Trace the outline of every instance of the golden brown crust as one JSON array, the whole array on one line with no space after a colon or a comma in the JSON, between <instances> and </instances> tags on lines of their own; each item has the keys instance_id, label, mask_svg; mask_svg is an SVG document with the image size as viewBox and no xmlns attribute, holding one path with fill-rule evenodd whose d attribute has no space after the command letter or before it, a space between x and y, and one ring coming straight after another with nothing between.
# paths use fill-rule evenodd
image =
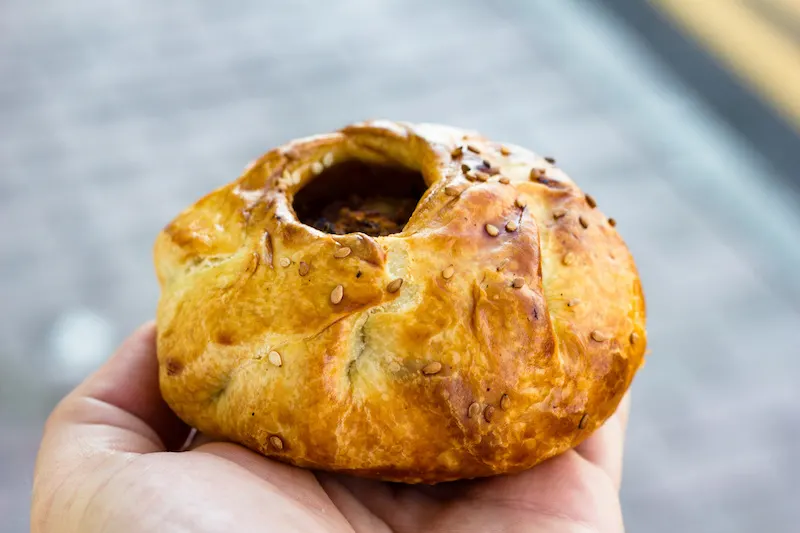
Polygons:
<instances>
[{"instance_id":1,"label":"golden brown crust","mask_svg":"<svg viewBox=\"0 0 800 533\"><path fill-rule=\"evenodd\" d=\"M378 121L353 125L335 133L299 140L265 154L234 182L215 191L178 216L156 239L155 261L162 294L158 310L158 347L163 397L182 419L208 434L232 439L264 454L297 465L407 482L436 482L520 471L578 444L612 414L643 360L646 342L644 297L634 263L617 231L576 185L552 163L522 148L494 143L476 134L442 126ZM352 159L399 165L421 172L429 187L402 233L383 237L326 234L297 221L291 199L325 165ZM336 257L341 246L352 250L346 257Z\"/></svg>"}]
</instances>

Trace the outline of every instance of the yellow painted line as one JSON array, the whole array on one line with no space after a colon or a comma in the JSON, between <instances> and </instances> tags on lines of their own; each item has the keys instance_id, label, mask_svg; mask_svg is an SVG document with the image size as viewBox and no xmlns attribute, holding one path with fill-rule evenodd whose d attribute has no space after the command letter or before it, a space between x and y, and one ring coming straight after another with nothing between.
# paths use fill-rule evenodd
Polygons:
<instances>
[{"instance_id":1,"label":"yellow painted line","mask_svg":"<svg viewBox=\"0 0 800 533\"><path fill-rule=\"evenodd\" d=\"M796 0L767 0L767 3L773 4L778 9L788 16L794 19L796 23L800 23L800 1Z\"/></svg>"},{"instance_id":2,"label":"yellow painted line","mask_svg":"<svg viewBox=\"0 0 800 533\"><path fill-rule=\"evenodd\" d=\"M800 49L787 37L737 0L650 0L658 9L678 23L682 28L694 36L733 71L767 100L800 132ZM795 11L800 11L797 6L800 0L774 0Z\"/></svg>"}]
</instances>

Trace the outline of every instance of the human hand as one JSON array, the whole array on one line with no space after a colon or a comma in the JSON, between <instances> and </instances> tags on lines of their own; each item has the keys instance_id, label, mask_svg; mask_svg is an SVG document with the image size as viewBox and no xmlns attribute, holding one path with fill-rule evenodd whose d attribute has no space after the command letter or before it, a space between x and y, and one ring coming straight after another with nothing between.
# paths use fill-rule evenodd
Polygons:
<instances>
[{"instance_id":1,"label":"human hand","mask_svg":"<svg viewBox=\"0 0 800 533\"><path fill-rule=\"evenodd\" d=\"M134 332L105 366L74 390L55 408L46 425L35 471L31 524L33 533L254 532L473 532L614 533L623 531L619 497L624 432L628 409L627 398L612 418L579 447L517 475L428 486L409 486L308 471L273 461L232 443L208 442L179 452L190 431L169 409L159 394L154 325L149 324Z\"/></svg>"}]
</instances>

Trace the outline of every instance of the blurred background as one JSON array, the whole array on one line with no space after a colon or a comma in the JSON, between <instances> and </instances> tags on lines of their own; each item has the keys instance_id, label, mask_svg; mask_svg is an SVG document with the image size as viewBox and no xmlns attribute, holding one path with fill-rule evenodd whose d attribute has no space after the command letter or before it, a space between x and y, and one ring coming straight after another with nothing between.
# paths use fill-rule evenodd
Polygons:
<instances>
[{"instance_id":1,"label":"blurred background","mask_svg":"<svg viewBox=\"0 0 800 533\"><path fill-rule=\"evenodd\" d=\"M294 137L328 131L365 118L444 122L468 128L551 155L616 219L639 264L648 301L651 356L635 382L622 496L628 532L796 532L800 518L800 409L800 136L800 4L795 0L543 0L449 1L404 0L280 1L4 0L0 5L0 491L0 532L26 532L32 467L43 420L58 399L105 358L130 330L153 315L158 293L151 262L151 243L162 226L199 196L237 177L246 164L264 151Z\"/></svg>"}]
</instances>

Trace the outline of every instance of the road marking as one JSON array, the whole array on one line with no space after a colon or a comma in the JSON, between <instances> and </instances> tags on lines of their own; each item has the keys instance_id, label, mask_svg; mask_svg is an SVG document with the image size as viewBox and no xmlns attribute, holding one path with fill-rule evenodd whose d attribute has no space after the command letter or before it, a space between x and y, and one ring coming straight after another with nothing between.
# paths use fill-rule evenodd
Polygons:
<instances>
[{"instance_id":1,"label":"road marking","mask_svg":"<svg viewBox=\"0 0 800 533\"><path fill-rule=\"evenodd\" d=\"M759 0L764 6L759 6L758 0L651 0L659 10L696 38L737 75L770 103L800 132L800 46L792 40L791 36L759 14L760 10L766 7L778 10L789 19L800 20L800 0Z\"/></svg>"},{"instance_id":2,"label":"road marking","mask_svg":"<svg viewBox=\"0 0 800 533\"><path fill-rule=\"evenodd\" d=\"M795 23L800 23L800 3L796 0L761 0L761 2L768 5L772 5L777 9L794 19Z\"/></svg>"}]
</instances>

